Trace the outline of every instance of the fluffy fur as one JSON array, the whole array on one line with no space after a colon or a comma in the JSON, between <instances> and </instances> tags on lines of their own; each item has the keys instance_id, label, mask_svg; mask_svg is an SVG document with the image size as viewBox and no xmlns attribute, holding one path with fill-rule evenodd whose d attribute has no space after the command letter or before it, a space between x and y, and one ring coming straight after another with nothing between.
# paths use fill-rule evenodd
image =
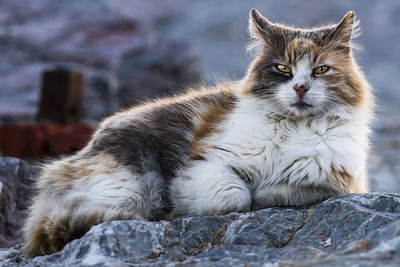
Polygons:
<instances>
[{"instance_id":1,"label":"fluffy fur","mask_svg":"<svg viewBox=\"0 0 400 267\"><path fill-rule=\"evenodd\" d=\"M117 114L103 121L88 145L76 155L45 165L37 185L40 192L34 199L25 227L25 252L31 256L47 254L58 251L68 242L83 235L91 226L105 221L121 219L144 219L148 220L169 219L180 216L228 213L232 211L245 211L273 206L299 206L311 204L338 194L368 192L366 166L368 147L369 124L373 102L369 86L352 55L352 40L357 24L354 13L350 11L339 24L311 29L297 29L270 22L253 9L250 13L250 34L255 40L250 46L257 54L244 79L235 83L219 85L215 88L201 88L179 96L150 102ZM278 66L285 66L283 72ZM319 73L318 68L325 72Z\"/></svg>"}]
</instances>

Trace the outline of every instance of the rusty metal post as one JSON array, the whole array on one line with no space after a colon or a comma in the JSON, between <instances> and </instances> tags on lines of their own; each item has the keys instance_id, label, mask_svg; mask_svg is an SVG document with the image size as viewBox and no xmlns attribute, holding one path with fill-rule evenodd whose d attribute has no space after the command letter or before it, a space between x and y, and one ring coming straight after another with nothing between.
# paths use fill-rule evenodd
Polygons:
<instances>
[{"instance_id":1,"label":"rusty metal post","mask_svg":"<svg viewBox=\"0 0 400 267\"><path fill-rule=\"evenodd\" d=\"M81 117L82 107L83 81L82 74L79 72L62 69L46 70L42 75L42 81L41 96L39 110L37 117L37 122L68 124L74 124L78 123Z\"/></svg>"}]
</instances>

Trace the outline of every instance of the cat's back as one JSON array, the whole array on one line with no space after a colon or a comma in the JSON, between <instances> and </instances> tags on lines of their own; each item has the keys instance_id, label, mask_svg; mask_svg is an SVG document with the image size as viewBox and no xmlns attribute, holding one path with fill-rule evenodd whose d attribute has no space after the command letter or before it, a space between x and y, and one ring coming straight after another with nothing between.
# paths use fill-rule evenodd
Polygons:
<instances>
[{"instance_id":1,"label":"cat's back","mask_svg":"<svg viewBox=\"0 0 400 267\"><path fill-rule=\"evenodd\" d=\"M136 169L149 170L160 169L165 177L171 177L190 155L198 140L204 138L220 120L224 116L232 110L237 100L235 94L234 84L222 84L214 88L201 88L197 90L192 90L178 96L152 101L116 114L104 120L94 135L86 151L89 156L104 152L111 155L123 165L127 165Z\"/></svg>"},{"instance_id":2,"label":"cat's back","mask_svg":"<svg viewBox=\"0 0 400 267\"><path fill-rule=\"evenodd\" d=\"M205 88L178 96L152 102L126 110L108 118L103 121L87 146L75 155L51 162L43 166L38 182L39 193L34 199L30 214L25 225L25 241L24 250L30 255L41 255L60 250L70 240L80 237L94 225L104 221L120 219L147 219L152 220L164 218L171 209L169 202L167 183L188 160L197 140L205 136L222 115L228 113L235 104L235 95L231 86L221 86L215 89Z\"/></svg>"}]
</instances>

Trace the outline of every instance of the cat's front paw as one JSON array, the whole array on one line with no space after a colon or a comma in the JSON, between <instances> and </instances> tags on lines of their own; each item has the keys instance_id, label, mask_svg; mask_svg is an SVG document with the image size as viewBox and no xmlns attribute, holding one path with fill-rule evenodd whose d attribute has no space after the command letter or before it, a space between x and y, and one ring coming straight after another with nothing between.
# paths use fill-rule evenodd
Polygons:
<instances>
[{"instance_id":1,"label":"cat's front paw","mask_svg":"<svg viewBox=\"0 0 400 267\"><path fill-rule=\"evenodd\" d=\"M207 210L214 214L224 214L235 211L239 212L248 211L251 209L251 195L249 189L246 187L233 184L228 184L223 186L222 186L216 190L215 195L211 198L205 201L205 207L208 207L202 212L208 213Z\"/></svg>"},{"instance_id":2,"label":"cat's front paw","mask_svg":"<svg viewBox=\"0 0 400 267\"><path fill-rule=\"evenodd\" d=\"M218 165L214 166L209 166L210 164L196 171L193 169L185 173L185 175L175 179L170 188L175 214L190 215L223 214L235 211L249 211L251 207L251 193L249 188L246 183L234 174L223 167Z\"/></svg>"}]
</instances>

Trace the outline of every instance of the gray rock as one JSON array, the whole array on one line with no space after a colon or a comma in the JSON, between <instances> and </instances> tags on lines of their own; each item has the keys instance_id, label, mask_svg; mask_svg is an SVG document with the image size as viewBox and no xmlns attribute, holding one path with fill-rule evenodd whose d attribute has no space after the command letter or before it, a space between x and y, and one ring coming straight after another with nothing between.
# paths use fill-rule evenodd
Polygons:
<instances>
[{"instance_id":1,"label":"gray rock","mask_svg":"<svg viewBox=\"0 0 400 267\"><path fill-rule=\"evenodd\" d=\"M369 194L349 195L332 198L312 207L299 209L291 208L272 208L246 213L233 213L222 216L216 215L182 218L171 221L148 222L144 221L116 221L104 223L94 227L83 237L70 243L61 251L51 255L27 259L22 256L19 247L0 250L0 266L15 266L23 264L30 266L146 266L150 265L159 266L179 264L185 266L224 266L249 264L253 266L270 265L308 266L312 265L327 266L368 266L385 264L395 266L400 258L398 252L400 248L400 194Z\"/></svg>"},{"instance_id":2,"label":"gray rock","mask_svg":"<svg viewBox=\"0 0 400 267\"><path fill-rule=\"evenodd\" d=\"M28 200L33 192L32 186L35 175L35 169L28 165L25 161L14 158L0 158L0 247L8 247L16 244L16 243L21 241L21 229L25 211L27 207Z\"/></svg>"}]
</instances>

